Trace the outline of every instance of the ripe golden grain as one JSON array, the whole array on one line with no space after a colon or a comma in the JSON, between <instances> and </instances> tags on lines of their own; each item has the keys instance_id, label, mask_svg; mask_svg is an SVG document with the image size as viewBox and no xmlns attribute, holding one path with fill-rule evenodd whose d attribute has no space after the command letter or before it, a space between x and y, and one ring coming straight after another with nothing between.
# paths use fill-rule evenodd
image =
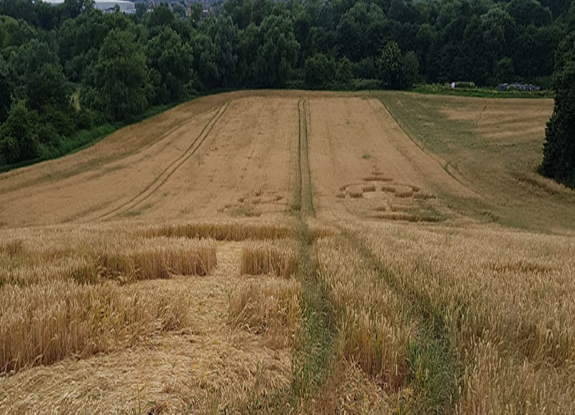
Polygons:
<instances>
[{"instance_id":1,"label":"ripe golden grain","mask_svg":"<svg viewBox=\"0 0 575 415\"><path fill-rule=\"evenodd\" d=\"M176 239L154 238L144 241L141 246L124 251L116 249L108 250L99 255L97 259L100 275L106 278L116 278L124 282L139 280L161 278L169 278L171 274L186 275L208 275L217 264L215 244L209 240L197 241L186 239Z\"/></svg>"},{"instance_id":2,"label":"ripe golden grain","mask_svg":"<svg viewBox=\"0 0 575 415\"><path fill-rule=\"evenodd\" d=\"M262 223L220 222L217 223L194 223L158 226L154 226L143 231L144 236L149 237L155 236L197 238L210 238L219 241L242 241L250 239L259 240L270 240L287 238L295 235L294 227L273 223L268 224Z\"/></svg>"},{"instance_id":3,"label":"ripe golden grain","mask_svg":"<svg viewBox=\"0 0 575 415\"><path fill-rule=\"evenodd\" d=\"M82 357L143 343L157 331L172 330L189 325L189 302L185 293L159 293L139 290L136 286L120 287L114 284L80 285L71 281L53 281L47 284L39 284L28 287L4 286L0 292L0 372L11 372L21 370L24 366L50 364L73 354Z\"/></svg>"},{"instance_id":4,"label":"ripe golden grain","mask_svg":"<svg viewBox=\"0 0 575 415\"><path fill-rule=\"evenodd\" d=\"M300 306L301 286L298 282L292 279L271 279L263 281L251 281L235 290L230 299L230 323L237 328L241 328L253 333L266 335L268 346L275 348L282 348L295 343L297 332L301 324L302 315Z\"/></svg>"},{"instance_id":5,"label":"ripe golden grain","mask_svg":"<svg viewBox=\"0 0 575 415\"><path fill-rule=\"evenodd\" d=\"M287 278L294 274L297 268L297 253L293 244L288 241L284 241L273 244L268 242L253 242L243 245L240 268L242 274L258 275L265 274L273 274Z\"/></svg>"}]
</instances>

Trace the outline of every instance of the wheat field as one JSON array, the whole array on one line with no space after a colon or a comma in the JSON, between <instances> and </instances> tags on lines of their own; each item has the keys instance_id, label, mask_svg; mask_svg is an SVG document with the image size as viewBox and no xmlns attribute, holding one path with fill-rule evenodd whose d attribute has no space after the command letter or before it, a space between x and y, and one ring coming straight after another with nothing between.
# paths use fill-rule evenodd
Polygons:
<instances>
[{"instance_id":1,"label":"wheat field","mask_svg":"<svg viewBox=\"0 0 575 415\"><path fill-rule=\"evenodd\" d=\"M538 176L545 125L552 111L552 100L494 99L429 96L395 92L341 93L256 91L220 94L191 101L141 123L121 130L82 152L0 175L0 413L179 414L184 413L411 414L575 414L575 192Z\"/></svg>"}]
</instances>

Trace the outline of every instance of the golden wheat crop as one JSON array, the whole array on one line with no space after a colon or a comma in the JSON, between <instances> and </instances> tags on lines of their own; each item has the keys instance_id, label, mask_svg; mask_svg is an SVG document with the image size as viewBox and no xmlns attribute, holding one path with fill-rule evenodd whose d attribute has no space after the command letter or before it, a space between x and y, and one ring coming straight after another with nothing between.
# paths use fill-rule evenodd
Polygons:
<instances>
[{"instance_id":1,"label":"golden wheat crop","mask_svg":"<svg viewBox=\"0 0 575 415\"><path fill-rule=\"evenodd\" d=\"M243 246L240 267L241 273L253 275L269 274L273 274L287 278L294 274L297 268L297 250L292 241L278 241L277 243L263 242L255 242L247 243Z\"/></svg>"},{"instance_id":2,"label":"golden wheat crop","mask_svg":"<svg viewBox=\"0 0 575 415\"><path fill-rule=\"evenodd\" d=\"M114 284L80 285L71 281L54 281L46 284L39 284L27 287L4 286L0 292L0 369L4 372L17 371L26 366L49 364L71 355L86 357L98 353L132 346L143 343L156 332L184 327L189 324L189 300L184 292L159 293L139 290L137 286L120 287Z\"/></svg>"},{"instance_id":3,"label":"golden wheat crop","mask_svg":"<svg viewBox=\"0 0 575 415\"><path fill-rule=\"evenodd\" d=\"M260 282L251 281L238 288L232 295L230 299L230 322L235 327L259 334L266 334L270 347L278 348L294 344L298 330L301 325L302 318L300 305L301 287L299 283L292 279L288 280L275 278Z\"/></svg>"},{"instance_id":4,"label":"golden wheat crop","mask_svg":"<svg viewBox=\"0 0 575 415\"><path fill-rule=\"evenodd\" d=\"M400 289L412 293L427 305L428 310L442 315L448 330L449 340L455 347L463 364L468 368L464 377L462 395L457 407L459 413L540 413L547 411L554 413L571 413L575 408L571 397L575 392L575 383L572 375L575 365L575 281L572 277L575 269L575 245L570 238L527 234L510 231L425 229L390 225L379 225L365 228L370 249L392 275Z\"/></svg>"}]
</instances>

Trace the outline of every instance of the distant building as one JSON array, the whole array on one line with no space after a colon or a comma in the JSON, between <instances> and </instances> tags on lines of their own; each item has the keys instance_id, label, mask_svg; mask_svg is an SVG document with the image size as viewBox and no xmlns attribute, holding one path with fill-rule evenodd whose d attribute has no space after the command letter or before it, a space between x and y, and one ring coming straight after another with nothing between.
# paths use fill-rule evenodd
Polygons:
<instances>
[{"instance_id":1,"label":"distant building","mask_svg":"<svg viewBox=\"0 0 575 415\"><path fill-rule=\"evenodd\" d=\"M118 7L120 11L125 14L133 14L136 12L135 3L130 1L120 0L94 0L93 6L95 9L100 10L105 13L110 13L115 11L116 7ZM64 0L42 0L45 2L54 6L64 3Z\"/></svg>"}]
</instances>

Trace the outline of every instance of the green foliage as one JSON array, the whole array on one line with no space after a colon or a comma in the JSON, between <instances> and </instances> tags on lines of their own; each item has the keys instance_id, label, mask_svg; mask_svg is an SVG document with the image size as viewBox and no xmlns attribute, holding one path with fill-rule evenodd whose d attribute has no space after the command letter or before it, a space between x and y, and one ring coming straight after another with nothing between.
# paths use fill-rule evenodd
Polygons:
<instances>
[{"instance_id":1,"label":"green foliage","mask_svg":"<svg viewBox=\"0 0 575 415\"><path fill-rule=\"evenodd\" d=\"M17 101L12 106L9 112L8 118L0 128L0 154L3 158L5 163L10 164L17 163L24 160L35 159L39 154L38 131L38 120L36 111L29 111L26 107L24 101Z\"/></svg>"},{"instance_id":2,"label":"green foliage","mask_svg":"<svg viewBox=\"0 0 575 415\"><path fill-rule=\"evenodd\" d=\"M202 17L203 5L191 4L191 16L187 17L182 5L160 4L148 12L145 4L137 3L135 15L127 16L119 12L101 13L90 0L67 0L57 7L28 0L1 0L0 5L0 123L6 120L14 101L20 101L38 116L37 140L43 153L57 152L79 131L107 123L115 124L137 118L153 105L171 104L194 94L239 88L264 88L371 89L382 88L405 89L422 82L439 83L468 80L483 88L503 82L530 82L546 87L550 85L555 53L566 34L575 29L575 3L558 0L403 0L319 1L227 0L222 3L209 3L210 13ZM75 107L70 104L72 89L80 91ZM8 154L0 163L21 157ZM493 94L483 89L473 94Z\"/></svg>"},{"instance_id":3,"label":"green foliage","mask_svg":"<svg viewBox=\"0 0 575 415\"><path fill-rule=\"evenodd\" d=\"M307 86L313 89L325 89L330 87L334 79L336 70L334 62L323 54L319 53L306 60L304 68L304 77Z\"/></svg>"},{"instance_id":4,"label":"green foliage","mask_svg":"<svg viewBox=\"0 0 575 415\"><path fill-rule=\"evenodd\" d=\"M353 80L353 68L352 64L348 58L344 56L339 62L337 68L335 78L336 82L340 88L347 89L350 87Z\"/></svg>"},{"instance_id":5,"label":"green foliage","mask_svg":"<svg viewBox=\"0 0 575 415\"><path fill-rule=\"evenodd\" d=\"M546 142L544 148L544 158L540 171L546 176L570 186L575 186L575 105L575 49L575 33L572 33L561 45L557 53L556 66L554 77L555 99L555 105L554 112L547 126L546 135Z\"/></svg>"},{"instance_id":6,"label":"green foliage","mask_svg":"<svg viewBox=\"0 0 575 415\"><path fill-rule=\"evenodd\" d=\"M190 45L186 44L182 44L180 37L174 30L168 27L164 27L162 31L148 42L146 50L147 61L150 68L150 79L154 89L154 104L163 104L175 101L188 94L187 88L189 83L193 78L193 71L192 67L193 55Z\"/></svg>"},{"instance_id":7,"label":"green foliage","mask_svg":"<svg viewBox=\"0 0 575 415\"><path fill-rule=\"evenodd\" d=\"M416 53L412 51L406 53L405 57L403 58L402 77L403 75L402 86L404 88L409 88L419 82L419 62Z\"/></svg>"},{"instance_id":8,"label":"green foliage","mask_svg":"<svg viewBox=\"0 0 575 415\"><path fill-rule=\"evenodd\" d=\"M384 85L391 89L400 89L402 86L402 79L403 59L398 44L395 42L388 42L382 52L379 62L380 75Z\"/></svg>"},{"instance_id":9,"label":"green foliage","mask_svg":"<svg viewBox=\"0 0 575 415\"><path fill-rule=\"evenodd\" d=\"M283 16L279 16L271 15L264 19L260 27L260 35L262 42L258 49L256 65L256 86L261 87L284 87L288 81L291 71L297 60L297 56L300 46L296 41L291 20Z\"/></svg>"},{"instance_id":10,"label":"green foliage","mask_svg":"<svg viewBox=\"0 0 575 415\"><path fill-rule=\"evenodd\" d=\"M94 76L92 82L86 82L83 96L83 105L101 110L109 120L119 121L141 113L147 109L149 89L147 75L148 69L144 52L142 45L136 42L134 35L130 32L114 29L106 37L99 53L98 60L94 69Z\"/></svg>"},{"instance_id":11,"label":"green foliage","mask_svg":"<svg viewBox=\"0 0 575 415\"><path fill-rule=\"evenodd\" d=\"M0 55L0 124L6 120L12 101L13 88L9 74L9 69L4 59Z\"/></svg>"}]
</instances>

